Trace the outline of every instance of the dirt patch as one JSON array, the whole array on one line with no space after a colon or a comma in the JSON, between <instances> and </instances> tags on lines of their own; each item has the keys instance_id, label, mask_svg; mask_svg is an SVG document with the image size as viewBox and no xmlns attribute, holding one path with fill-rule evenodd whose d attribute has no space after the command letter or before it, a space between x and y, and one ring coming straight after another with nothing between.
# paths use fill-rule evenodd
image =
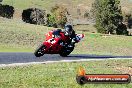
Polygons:
<instances>
[{"instance_id":1,"label":"dirt patch","mask_svg":"<svg viewBox=\"0 0 132 88\"><path fill-rule=\"evenodd\" d=\"M21 10L17 8L15 8L15 12L14 13L13 18L20 19L22 18L22 10Z\"/></svg>"}]
</instances>

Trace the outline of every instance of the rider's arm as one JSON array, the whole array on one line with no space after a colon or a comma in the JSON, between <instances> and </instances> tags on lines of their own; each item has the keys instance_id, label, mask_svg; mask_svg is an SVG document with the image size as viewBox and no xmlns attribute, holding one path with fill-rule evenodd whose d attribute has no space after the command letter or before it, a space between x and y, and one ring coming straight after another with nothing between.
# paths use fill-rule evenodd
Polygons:
<instances>
[{"instance_id":1,"label":"rider's arm","mask_svg":"<svg viewBox=\"0 0 132 88\"><path fill-rule=\"evenodd\" d=\"M73 31L71 37L70 35L71 41L71 42L75 42L73 43L77 42L75 31Z\"/></svg>"},{"instance_id":2,"label":"rider's arm","mask_svg":"<svg viewBox=\"0 0 132 88\"><path fill-rule=\"evenodd\" d=\"M52 34L55 36L53 37L60 37L60 32L63 30L59 29L56 29L58 30L54 30Z\"/></svg>"}]
</instances>

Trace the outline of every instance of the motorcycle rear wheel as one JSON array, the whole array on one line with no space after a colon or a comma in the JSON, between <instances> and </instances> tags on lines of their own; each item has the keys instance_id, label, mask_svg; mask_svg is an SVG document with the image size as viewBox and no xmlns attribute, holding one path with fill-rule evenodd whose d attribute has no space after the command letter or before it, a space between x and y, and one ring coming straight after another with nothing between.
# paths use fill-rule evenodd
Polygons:
<instances>
[{"instance_id":1,"label":"motorcycle rear wheel","mask_svg":"<svg viewBox=\"0 0 132 88\"><path fill-rule=\"evenodd\" d=\"M44 55L45 50L46 46L42 44L35 50L34 54L36 57L40 57Z\"/></svg>"},{"instance_id":2,"label":"motorcycle rear wheel","mask_svg":"<svg viewBox=\"0 0 132 88\"><path fill-rule=\"evenodd\" d=\"M68 46L69 49L63 49L61 53L60 52L60 56L65 57L66 57L74 50L74 46L69 48Z\"/></svg>"}]
</instances>

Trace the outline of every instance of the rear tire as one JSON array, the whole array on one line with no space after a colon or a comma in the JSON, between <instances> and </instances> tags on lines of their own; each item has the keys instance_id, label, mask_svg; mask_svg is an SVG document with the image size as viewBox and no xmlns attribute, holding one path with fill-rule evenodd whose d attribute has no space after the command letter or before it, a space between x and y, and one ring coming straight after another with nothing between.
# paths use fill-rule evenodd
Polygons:
<instances>
[{"instance_id":1,"label":"rear tire","mask_svg":"<svg viewBox=\"0 0 132 88\"><path fill-rule=\"evenodd\" d=\"M34 55L37 57L43 56L45 51L46 46L42 44L35 50Z\"/></svg>"},{"instance_id":2,"label":"rear tire","mask_svg":"<svg viewBox=\"0 0 132 88\"><path fill-rule=\"evenodd\" d=\"M60 56L65 57L66 57L74 50L74 46L72 47L68 47L63 49L61 53L60 51Z\"/></svg>"},{"instance_id":3,"label":"rear tire","mask_svg":"<svg viewBox=\"0 0 132 88\"><path fill-rule=\"evenodd\" d=\"M59 54L61 55L59 56L66 57L71 53L67 53L63 52Z\"/></svg>"}]
</instances>

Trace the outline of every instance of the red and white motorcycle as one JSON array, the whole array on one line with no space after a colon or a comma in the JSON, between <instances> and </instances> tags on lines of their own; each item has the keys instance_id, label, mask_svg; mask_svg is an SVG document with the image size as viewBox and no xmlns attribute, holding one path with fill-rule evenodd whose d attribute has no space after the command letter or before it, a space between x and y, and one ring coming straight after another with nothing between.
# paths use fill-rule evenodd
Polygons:
<instances>
[{"instance_id":1,"label":"red and white motorcycle","mask_svg":"<svg viewBox=\"0 0 132 88\"><path fill-rule=\"evenodd\" d=\"M72 45L67 43L68 40L69 42L70 37L64 35L64 34L62 31L60 34L61 37L53 37L53 31L50 31L50 32L46 34L46 38L44 42L35 50L34 55L37 57L43 56L45 54L60 54L60 56L64 57L68 56L74 49L75 45L75 43L81 42L80 41L84 36L84 34L76 34L76 40L78 41L73 44ZM74 42L73 40L72 42Z\"/></svg>"}]
</instances>

